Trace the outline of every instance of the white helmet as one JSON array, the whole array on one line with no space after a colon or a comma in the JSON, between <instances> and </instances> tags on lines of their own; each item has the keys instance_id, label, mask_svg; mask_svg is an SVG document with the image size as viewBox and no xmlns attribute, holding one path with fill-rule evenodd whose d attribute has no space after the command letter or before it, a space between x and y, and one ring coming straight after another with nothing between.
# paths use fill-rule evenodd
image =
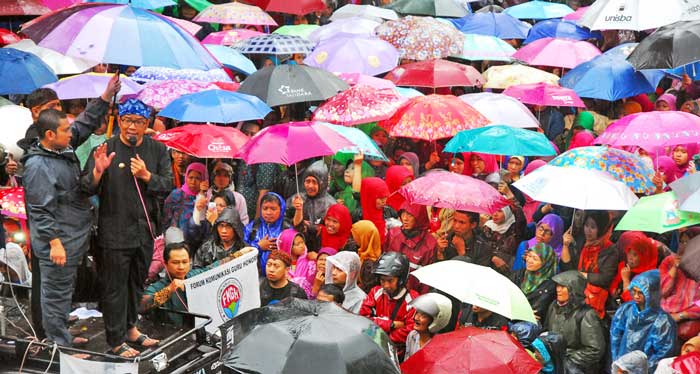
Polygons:
<instances>
[{"instance_id":1,"label":"white helmet","mask_svg":"<svg viewBox=\"0 0 700 374\"><path fill-rule=\"evenodd\" d=\"M432 323L428 326L428 331L431 333L435 333L445 328L451 319L452 309L452 303L450 299L443 295L436 293L427 293L411 301L410 305L420 312L431 316L433 319Z\"/></svg>"}]
</instances>

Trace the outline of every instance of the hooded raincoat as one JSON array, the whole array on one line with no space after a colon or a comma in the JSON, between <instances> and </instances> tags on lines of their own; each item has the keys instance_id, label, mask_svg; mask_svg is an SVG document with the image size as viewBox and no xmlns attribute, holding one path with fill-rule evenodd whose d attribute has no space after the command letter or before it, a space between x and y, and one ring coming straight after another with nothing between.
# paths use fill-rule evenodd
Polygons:
<instances>
[{"instance_id":1,"label":"hooded raincoat","mask_svg":"<svg viewBox=\"0 0 700 374\"><path fill-rule=\"evenodd\" d=\"M361 263L358 255L352 252L344 251L332 256L327 257L326 262L326 268L325 281L328 285L332 283L332 272L333 268L337 268L346 273L346 282L343 288L345 298L342 307L353 313L359 313L361 306L367 295L364 291L357 286L357 280L359 276Z\"/></svg>"},{"instance_id":2,"label":"hooded raincoat","mask_svg":"<svg viewBox=\"0 0 700 374\"><path fill-rule=\"evenodd\" d=\"M24 285L30 285L32 281L32 275L27 263L27 260L20 246L15 243L10 242L6 243L5 248L0 248L0 263L4 264L15 273L11 278L15 277L18 279L7 279L7 274L0 272L0 282L6 281Z\"/></svg>"},{"instance_id":3,"label":"hooded raincoat","mask_svg":"<svg viewBox=\"0 0 700 374\"><path fill-rule=\"evenodd\" d=\"M613 361L612 367L613 373L617 373L617 370L622 370L626 373L631 374L648 374L649 372L647 357L645 353L641 351L637 350L628 353L622 356L614 362Z\"/></svg>"},{"instance_id":4,"label":"hooded raincoat","mask_svg":"<svg viewBox=\"0 0 700 374\"><path fill-rule=\"evenodd\" d=\"M285 220L284 214L286 206L285 200L279 195L273 192L268 192L263 198L269 195L273 196L280 202L280 216L275 222L267 223L262 219L262 203L261 206L261 217L257 218L249 223L244 230L244 241L249 245L258 249L259 251L259 261L260 269L264 270L270 251L261 249L258 244L260 240L267 236L270 239L277 239L283 230L291 227L291 224Z\"/></svg>"},{"instance_id":5,"label":"hooded raincoat","mask_svg":"<svg viewBox=\"0 0 700 374\"><path fill-rule=\"evenodd\" d=\"M316 262L308 259L306 245L304 245L304 252L296 259L288 270L288 279L302 287L309 299L313 298L312 291L313 282L316 272ZM297 236L304 238L302 235L293 229L287 229L282 232L277 241L277 249L288 254L293 258L292 252L293 242Z\"/></svg>"},{"instance_id":6,"label":"hooded raincoat","mask_svg":"<svg viewBox=\"0 0 700 374\"><path fill-rule=\"evenodd\" d=\"M405 202L401 207L401 212L405 212L411 215L415 218L415 226L410 230L404 230L403 227L395 227L390 230L383 248L384 252L398 252L406 255L410 263L411 271L427 265L434 261L436 252L437 241L430 233L428 229L429 223L426 206L416 205Z\"/></svg>"},{"instance_id":7,"label":"hooded raincoat","mask_svg":"<svg viewBox=\"0 0 700 374\"><path fill-rule=\"evenodd\" d=\"M635 267L631 268L631 278L646 271L656 269L658 260L658 252L656 244L642 232L636 231L627 231L621 235L617 243L618 250L623 251L627 255L630 251L634 251L637 255L639 259L639 263ZM631 301L632 299L629 289L621 290L623 282L621 275L623 268L627 265L626 260L619 263L617 274L611 283L610 292L613 293L618 292L623 302Z\"/></svg>"},{"instance_id":8,"label":"hooded raincoat","mask_svg":"<svg viewBox=\"0 0 700 374\"><path fill-rule=\"evenodd\" d=\"M312 224L317 224L321 222L330 206L335 204L336 200L328 192L328 169L322 159L310 165L303 174L303 181L310 177L314 178L318 185L318 193L314 196L308 196L306 191L300 193L304 202L303 209L303 219L308 221ZM290 208L286 215L290 218L294 216L293 200L295 196L293 195L286 202Z\"/></svg>"},{"instance_id":9,"label":"hooded raincoat","mask_svg":"<svg viewBox=\"0 0 700 374\"><path fill-rule=\"evenodd\" d=\"M194 257L193 264L194 268L204 267L208 266L214 262L220 260L241 249L246 246L244 239L244 227L241 221L238 211L231 207L228 207L223 209L212 227L212 233L211 238L204 243L196 253ZM225 248L218 232L217 226L222 223L226 223L232 227L235 233L234 242L229 248Z\"/></svg>"}]
</instances>

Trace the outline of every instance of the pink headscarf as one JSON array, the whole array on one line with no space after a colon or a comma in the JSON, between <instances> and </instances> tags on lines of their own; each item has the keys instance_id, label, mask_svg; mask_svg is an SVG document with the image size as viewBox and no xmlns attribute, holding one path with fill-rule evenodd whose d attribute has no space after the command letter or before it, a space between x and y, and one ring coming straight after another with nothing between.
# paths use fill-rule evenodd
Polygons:
<instances>
[{"instance_id":1,"label":"pink headscarf","mask_svg":"<svg viewBox=\"0 0 700 374\"><path fill-rule=\"evenodd\" d=\"M592 146L595 138L590 132L584 130L576 133L572 138L569 146L569 150L581 147Z\"/></svg>"},{"instance_id":2,"label":"pink headscarf","mask_svg":"<svg viewBox=\"0 0 700 374\"><path fill-rule=\"evenodd\" d=\"M472 155L476 155L484 161L485 167L481 174L485 174L488 175L499 171L497 160L497 156L495 155L486 154L474 152L467 152L463 153L465 165L463 174L470 176L474 176L474 172L472 169L470 160Z\"/></svg>"},{"instance_id":3,"label":"pink headscarf","mask_svg":"<svg viewBox=\"0 0 700 374\"><path fill-rule=\"evenodd\" d=\"M529 197L530 196L525 195L525 203L523 207L523 212L525 215L528 224L533 221L532 217L534 213L537 209L541 202L536 201ZM547 164L544 160L539 159L529 162L525 169L524 176Z\"/></svg>"},{"instance_id":4,"label":"pink headscarf","mask_svg":"<svg viewBox=\"0 0 700 374\"><path fill-rule=\"evenodd\" d=\"M676 180L680 178L685 174L686 170L679 167L671 157L667 156L658 156L655 161L655 166L658 172L663 173L666 177L666 183L669 184Z\"/></svg>"},{"instance_id":5,"label":"pink headscarf","mask_svg":"<svg viewBox=\"0 0 700 374\"><path fill-rule=\"evenodd\" d=\"M294 270L290 268L288 271L288 276L292 282L296 283L304 289L308 297L312 295L311 291L312 287L313 279L316 273L316 262L308 260L306 245L303 254L297 258ZM286 253L292 257L292 250L294 239L299 235L303 240L303 235L292 229L285 229L280 235L277 241L277 245L279 250Z\"/></svg>"},{"instance_id":6,"label":"pink headscarf","mask_svg":"<svg viewBox=\"0 0 700 374\"><path fill-rule=\"evenodd\" d=\"M669 106L671 111L676 111L677 109L676 103L677 99L674 95L667 93L665 93L657 98L656 102L662 101L666 102Z\"/></svg>"},{"instance_id":7,"label":"pink headscarf","mask_svg":"<svg viewBox=\"0 0 700 374\"><path fill-rule=\"evenodd\" d=\"M208 181L209 178L206 166L203 164L198 162L194 162L188 165L184 177L185 175L185 180L191 171L199 172L202 177L202 181ZM189 196L193 196L197 194L198 190L196 191L191 191L187 185L186 180L182 185L181 189L185 192L185 194Z\"/></svg>"}]
</instances>

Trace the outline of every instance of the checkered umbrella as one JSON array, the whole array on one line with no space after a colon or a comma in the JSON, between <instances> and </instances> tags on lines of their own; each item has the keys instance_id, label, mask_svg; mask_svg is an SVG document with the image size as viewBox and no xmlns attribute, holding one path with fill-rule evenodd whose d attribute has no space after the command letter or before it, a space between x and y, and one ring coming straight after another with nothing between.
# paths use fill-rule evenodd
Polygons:
<instances>
[{"instance_id":1,"label":"checkered umbrella","mask_svg":"<svg viewBox=\"0 0 700 374\"><path fill-rule=\"evenodd\" d=\"M234 46L240 53L275 55L289 55L297 53L308 54L312 52L314 45L311 41L305 39L298 36L271 34L266 34L244 40Z\"/></svg>"}]
</instances>

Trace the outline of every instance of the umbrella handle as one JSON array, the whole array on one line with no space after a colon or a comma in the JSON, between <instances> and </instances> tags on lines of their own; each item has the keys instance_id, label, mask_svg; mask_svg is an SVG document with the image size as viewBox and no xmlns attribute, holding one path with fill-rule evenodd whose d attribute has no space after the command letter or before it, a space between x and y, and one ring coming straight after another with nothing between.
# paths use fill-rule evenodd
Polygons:
<instances>
[{"instance_id":1,"label":"umbrella handle","mask_svg":"<svg viewBox=\"0 0 700 374\"><path fill-rule=\"evenodd\" d=\"M115 93L110 104L109 110L108 110L110 114L108 119L108 123L106 133L105 135L107 139L111 138L113 133L113 129L115 117L116 102L117 98L117 94Z\"/></svg>"}]
</instances>

